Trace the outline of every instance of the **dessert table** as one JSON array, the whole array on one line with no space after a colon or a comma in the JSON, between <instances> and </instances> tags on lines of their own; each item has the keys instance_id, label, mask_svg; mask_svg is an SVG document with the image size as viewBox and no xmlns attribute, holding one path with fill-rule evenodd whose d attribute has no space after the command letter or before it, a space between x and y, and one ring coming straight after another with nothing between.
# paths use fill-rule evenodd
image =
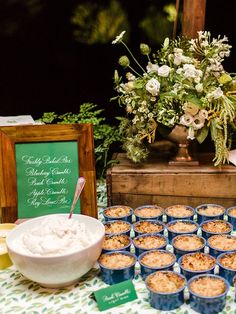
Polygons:
<instances>
[{"instance_id":1,"label":"dessert table","mask_svg":"<svg viewBox=\"0 0 236 314\"><path fill-rule=\"evenodd\" d=\"M3 314L55 314L75 314L100 313L96 302L90 296L95 291L108 286L101 280L98 268L94 268L81 278L76 284L63 289L50 289L41 287L37 284L27 279L22 275L13 266L0 272L0 313ZM157 314L162 312L150 307L148 299L148 292L137 268L137 273L133 281L137 293L138 299L101 312L105 314L117 313L118 314L137 314L142 313L153 314ZM222 314L236 314L235 289L231 287L227 297L227 301L226 306ZM184 305L174 311L168 312L168 314L186 314L197 313L190 308L187 300ZM186 291L186 299L188 298Z\"/></svg>"},{"instance_id":2,"label":"dessert table","mask_svg":"<svg viewBox=\"0 0 236 314\"><path fill-rule=\"evenodd\" d=\"M185 293L185 303L179 308L169 312L156 310L150 306L148 291L140 274L139 264L137 262L135 272L135 277L132 281L134 285L138 299L101 312L98 308L96 301L91 296L95 291L109 286L101 280L99 267L97 264L75 284L62 289L54 289L44 288L34 282L27 279L16 270L14 266L5 269L0 271L0 314L91 314L101 313L108 314L157 314L161 313L172 314L196 314L198 313L191 309L188 300L189 296L186 288ZM224 310L221 314L236 314L236 305L235 288L231 287L228 293ZM98 211L98 216L101 221L105 221L102 212L102 206ZM173 269L179 272L179 265L176 263ZM168 244L166 250L173 251L172 246ZM231 233L236 235L236 232Z\"/></svg>"}]
</instances>

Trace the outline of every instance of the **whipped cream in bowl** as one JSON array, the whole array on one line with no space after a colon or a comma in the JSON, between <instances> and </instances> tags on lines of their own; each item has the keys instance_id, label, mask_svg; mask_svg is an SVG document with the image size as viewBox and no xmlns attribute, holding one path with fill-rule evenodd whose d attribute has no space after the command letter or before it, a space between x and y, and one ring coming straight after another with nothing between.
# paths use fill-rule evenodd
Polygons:
<instances>
[{"instance_id":1,"label":"whipped cream in bowl","mask_svg":"<svg viewBox=\"0 0 236 314\"><path fill-rule=\"evenodd\" d=\"M55 214L38 217L28 220L20 224L9 233L6 239L6 242L9 254L16 268L26 277L42 285L42 286L55 288L67 286L74 283L83 275L91 269L97 260L101 253L103 240L105 233L105 229L102 223L96 219L86 215L74 214L72 218L68 220L68 214Z\"/></svg>"}]
</instances>

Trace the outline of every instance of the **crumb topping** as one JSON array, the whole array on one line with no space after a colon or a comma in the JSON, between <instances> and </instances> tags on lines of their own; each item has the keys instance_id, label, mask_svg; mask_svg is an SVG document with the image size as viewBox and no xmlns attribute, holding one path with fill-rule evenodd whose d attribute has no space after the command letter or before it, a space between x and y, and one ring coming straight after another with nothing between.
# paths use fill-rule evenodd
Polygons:
<instances>
[{"instance_id":1,"label":"crumb topping","mask_svg":"<svg viewBox=\"0 0 236 314\"><path fill-rule=\"evenodd\" d=\"M145 249L152 249L162 247L165 243L166 245L166 239L160 236L156 235L152 235L148 236L136 238L133 239L134 244L139 247Z\"/></svg>"},{"instance_id":2,"label":"crumb topping","mask_svg":"<svg viewBox=\"0 0 236 314\"><path fill-rule=\"evenodd\" d=\"M213 235L208 239L208 243L213 247L220 250L236 250L236 238L235 236L227 235Z\"/></svg>"},{"instance_id":3,"label":"crumb topping","mask_svg":"<svg viewBox=\"0 0 236 314\"><path fill-rule=\"evenodd\" d=\"M115 207L107 208L104 212L107 216L112 217L121 217L126 216L130 214L130 208L126 206L117 206L119 207Z\"/></svg>"},{"instance_id":4,"label":"crumb topping","mask_svg":"<svg viewBox=\"0 0 236 314\"><path fill-rule=\"evenodd\" d=\"M186 236L180 235L182 236L176 236L174 239L174 244L176 248L186 251L190 251L194 250L199 249L203 246L203 241L200 237L196 236L192 236L184 235Z\"/></svg>"},{"instance_id":5,"label":"crumb topping","mask_svg":"<svg viewBox=\"0 0 236 314\"><path fill-rule=\"evenodd\" d=\"M202 271L210 269L216 264L215 260L212 256L199 252L197 252L190 255L185 255L182 257L181 266L185 268L186 269L194 271Z\"/></svg>"},{"instance_id":6,"label":"crumb topping","mask_svg":"<svg viewBox=\"0 0 236 314\"><path fill-rule=\"evenodd\" d=\"M133 212L137 215L144 218L151 217L149 218L154 217L161 215L163 212L163 210L161 208L157 207L142 207L144 208L137 209Z\"/></svg>"},{"instance_id":7,"label":"crumb topping","mask_svg":"<svg viewBox=\"0 0 236 314\"><path fill-rule=\"evenodd\" d=\"M209 277L205 276L207 277L202 277L195 280L191 282L190 287L190 288L193 292L198 294L202 296L208 297L212 297L217 296L225 292L226 288L225 282L221 279L213 277Z\"/></svg>"},{"instance_id":8,"label":"crumb topping","mask_svg":"<svg viewBox=\"0 0 236 314\"><path fill-rule=\"evenodd\" d=\"M111 234L125 232L129 230L130 229L130 225L124 221L116 221L112 222L108 222L104 225L105 227L105 231L107 234Z\"/></svg>"},{"instance_id":9,"label":"crumb topping","mask_svg":"<svg viewBox=\"0 0 236 314\"><path fill-rule=\"evenodd\" d=\"M114 249L121 249L127 246L130 242L130 238L128 236L124 235L115 235L113 236L105 236L105 238L103 242L103 249L111 250Z\"/></svg>"},{"instance_id":10,"label":"crumb topping","mask_svg":"<svg viewBox=\"0 0 236 314\"><path fill-rule=\"evenodd\" d=\"M106 267L111 268L115 268L115 269L119 268L123 268L131 266L134 263L135 259L134 257L129 255L118 253L114 253L110 254L102 254L99 259L100 264Z\"/></svg>"},{"instance_id":11,"label":"crumb topping","mask_svg":"<svg viewBox=\"0 0 236 314\"><path fill-rule=\"evenodd\" d=\"M156 292L167 293L173 293L177 291L183 287L185 283L185 280L177 274L173 273L163 272L158 272L158 271L149 277L148 276L147 284L152 290Z\"/></svg>"},{"instance_id":12,"label":"crumb topping","mask_svg":"<svg viewBox=\"0 0 236 314\"><path fill-rule=\"evenodd\" d=\"M175 258L174 257L171 253L167 252L164 252L157 251L153 252L149 252L142 257L141 262L143 264L150 267L163 267L169 265L174 262Z\"/></svg>"},{"instance_id":13,"label":"crumb topping","mask_svg":"<svg viewBox=\"0 0 236 314\"><path fill-rule=\"evenodd\" d=\"M192 210L184 205L175 205L170 207L169 206L166 210L166 213L171 216L174 217L187 217L192 216L193 212Z\"/></svg>"},{"instance_id":14,"label":"crumb topping","mask_svg":"<svg viewBox=\"0 0 236 314\"><path fill-rule=\"evenodd\" d=\"M202 229L207 232L216 233L221 233L230 231L231 228L230 227L227 223L226 221L219 220L215 220L213 221L209 221L205 223L202 225Z\"/></svg>"},{"instance_id":15,"label":"crumb topping","mask_svg":"<svg viewBox=\"0 0 236 314\"><path fill-rule=\"evenodd\" d=\"M223 266L230 269L235 270L236 270L236 252L234 253L228 253L221 257L219 260L222 266Z\"/></svg>"},{"instance_id":16,"label":"crumb topping","mask_svg":"<svg viewBox=\"0 0 236 314\"><path fill-rule=\"evenodd\" d=\"M224 208L218 206L208 205L206 206L202 206L202 207L198 209L198 213L203 214L201 215L211 216L215 216L220 215L224 213Z\"/></svg>"},{"instance_id":17,"label":"crumb topping","mask_svg":"<svg viewBox=\"0 0 236 314\"><path fill-rule=\"evenodd\" d=\"M177 222L173 223L172 223L168 225L168 229L173 232L191 232L195 230L196 230L196 225L190 222L175 221Z\"/></svg>"},{"instance_id":18,"label":"crumb topping","mask_svg":"<svg viewBox=\"0 0 236 314\"><path fill-rule=\"evenodd\" d=\"M155 222L147 221L140 221L136 223L135 228L137 232L144 233L150 233L159 232L163 230L163 226L162 225Z\"/></svg>"}]
</instances>

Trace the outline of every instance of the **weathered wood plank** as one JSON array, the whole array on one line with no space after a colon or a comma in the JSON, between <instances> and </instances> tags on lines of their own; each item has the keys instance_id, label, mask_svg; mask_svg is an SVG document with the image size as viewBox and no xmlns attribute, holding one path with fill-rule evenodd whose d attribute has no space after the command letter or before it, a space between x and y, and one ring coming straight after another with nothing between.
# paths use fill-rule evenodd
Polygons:
<instances>
[{"instance_id":1,"label":"weathered wood plank","mask_svg":"<svg viewBox=\"0 0 236 314\"><path fill-rule=\"evenodd\" d=\"M107 172L107 179L108 201L109 205L124 204L131 206L139 206L145 204L152 204L157 203L162 206L169 206L175 203L182 203L196 206L206 202L214 203L218 203L228 207L236 204L236 167L231 165L226 165L219 168L214 167L212 161L212 156L203 154L199 155L200 165L187 167L179 166L169 166L166 157L163 161L160 156L152 157L147 161L139 165L133 163L127 159L125 154L117 154L116 159L119 163L114 165Z\"/></svg>"}]
</instances>

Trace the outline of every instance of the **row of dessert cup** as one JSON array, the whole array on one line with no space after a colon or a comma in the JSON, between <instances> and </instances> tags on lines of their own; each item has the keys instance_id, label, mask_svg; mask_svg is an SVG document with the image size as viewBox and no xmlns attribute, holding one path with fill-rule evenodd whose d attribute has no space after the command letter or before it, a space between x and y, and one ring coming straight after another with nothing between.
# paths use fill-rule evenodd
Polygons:
<instances>
[{"instance_id":1,"label":"row of dessert cup","mask_svg":"<svg viewBox=\"0 0 236 314\"><path fill-rule=\"evenodd\" d=\"M225 306L227 294L231 285L235 284L235 280L228 272L228 270L220 266L219 274L214 274L215 267L211 267L211 269L205 272L189 272L180 267L182 273L180 273L173 268L176 261L174 254L170 252L162 250L150 250L152 251L142 253L138 258L132 252L123 251L104 253L104 258L114 255L119 255L119 261L121 261L121 255L132 260L129 266L121 268L115 267L111 268L104 266L102 261L99 258L99 263L101 270L102 281L110 285L126 280L135 278L135 265L138 260L141 268L141 275L149 292L149 301L151 306L157 309L165 311L171 311L181 306L185 301L184 294L184 290L189 292L190 298L190 306L198 312L206 314L221 312ZM157 253L155 252L173 254L173 262L165 267L153 268L143 265L141 260L146 254ZM202 280L205 280L204 285L205 286L208 280L218 281L217 287L219 283L225 287L220 293L215 295L215 291L207 291L206 295L195 291L191 288L191 284ZM159 283L160 276L167 280L164 285ZM180 287L176 286L179 281L183 282ZM165 287L166 284L166 290L159 290L160 287ZM178 261L180 265L183 256L181 256ZM220 265L219 261L221 257L220 255L217 259L217 263ZM210 256L204 253L199 253L205 255L209 257ZM170 289L174 286L174 290ZM211 287L210 282L208 287Z\"/></svg>"},{"instance_id":2,"label":"row of dessert cup","mask_svg":"<svg viewBox=\"0 0 236 314\"><path fill-rule=\"evenodd\" d=\"M114 234L106 237L103 245L102 253L113 251L129 251L133 252L138 256L142 253L150 250L151 249L166 249L168 245L168 241L171 246L173 251L176 255L178 257L186 253L197 251L201 251L207 253L212 256L216 257L222 253L228 252L232 252L236 251L236 246L229 249L224 249L211 243L213 239L217 241L221 237L222 242L224 239L224 235L229 241L231 238L234 242L236 239L236 235L225 235L220 234L210 237L206 240L204 237L194 234L187 234L179 235L175 237L169 242L166 236L159 234L143 234L138 236L131 239L129 236L120 234ZM195 249L189 248L191 249L184 248L179 246L177 241L182 242L187 240L194 243L199 243L199 246ZM108 246L104 244L107 240L111 242L118 243L120 246L114 245ZM148 247L145 247L145 241L150 243L149 239L152 241L152 245ZM159 243L155 246L154 242ZM140 244L140 240L143 244Z\"/></svg>"},{"instance_id":3,"label":"row of dessert cup","mask_svg":"<svg viewBox=\"0 0 236 314\"><path fill-rule=\"evenodd\" d=\"M136 257L140 267L141 276L144 278L149 274L157 270L164 269L173 270L174 265L178 260L178 264L183 274L189 279L195 274L208 273L217 273L219 268L219 274L229 281L232 286L232 279L236 274L236 270L235 266L231 266L236 263L236 251L228 251L222 252L216 256L213 256L207 253L204 253L204 246L194 249L186 251L182 250L176 250L175 245L172 253L168 248L164 245L160 247L155 249L150 249L138 251L133 252L133 250L113 250L102 252L102 254L108 254L103 256L109 260L109 254L113 254L111 258L115 259L118 257L114 254L116 253L124 252L121 254L134 254ZM204 265L210 261L210 266L200 270L199 269L193 270L186 266L184 266L186 262L184 258L191 259L191 263L195 263L198 262L198 258ZM218 264L218 268L214 267ZM113 280L110 277L109 280Z\"/></svg>"},{"instance_id":4,"label":"row of dessert cup","mask_svg":"<svg viewBox=\"0 0 236 314\"><path fill-rule=\"evenodd\" d=\"M202 204L194 208L187 205L174 205L170 206L165 209L159 206L155 205L146 205L140 206L134 209L129 206L123 205L116 205L107 207L102 210L102 213L106 221L111 220L121 219L132 223L135 218L135 221L150 219L162 220L167 222L171 221L175 219L197 219L197 223L200 224L205 220L216 219L220 220L226 218L233 226L236 231L236 205L228 208L222 206L217 204ZM190 211L190 215L181 217L179 216L173 216L168 213L172 208L178 209L178 207L184 207ZM141 210L146 208L150 210L150 209L159 210L159 214L155 216L143 217L145 216L139 216L137 212ZM205 215L199 212L202 209L204 209L211 206L217 208L219 208L222 212L216 215ZM127 209L127 215L117 215L111 216L108 212L119 208L123 208ZM235 212L235 214L233 215L230 214Z\"/></svg>"},{"instance_id":5,"label":"row of dessert cup","mask_svg":"<svg viewBox=\"0 0 236 314\"><path fill-rule=\"evenodd\" d=\"M195 226L194 230L186 232L187 233L192 233L202 235L206 240L211 236L218 234L219 232L210 231L206 229L206 226L212 224L216 224L218 223L225 226L226 230L221 232L220 234L228 234L230 235L233 231L233 225L229 222L225 220L215 219L211 220L207 220L201 223L200 225L192 220L188 220L182 219L170 221L169 223L165 224L162 222L157 220L153 220L149 219L144 221L139 221L132 224L126 221L124 222L120 220L113 220L104 222L105 228L110 225L114 223L121 222L125 223L127 226L127 230L121 232L117 232L117 234L125 234L132 237L132 236L136 237L145 233L162 234L168 234L168 239L171 241L175 236L186 233L182 232L172 231L171 228L173 225L179 222L186 224ZM147 228L148 226L153 229L145 229L148 230L154 230L152 231L139 231L140 227ZM108 233L105 234L108 236Z\"/></svg>"}]
</instances>

